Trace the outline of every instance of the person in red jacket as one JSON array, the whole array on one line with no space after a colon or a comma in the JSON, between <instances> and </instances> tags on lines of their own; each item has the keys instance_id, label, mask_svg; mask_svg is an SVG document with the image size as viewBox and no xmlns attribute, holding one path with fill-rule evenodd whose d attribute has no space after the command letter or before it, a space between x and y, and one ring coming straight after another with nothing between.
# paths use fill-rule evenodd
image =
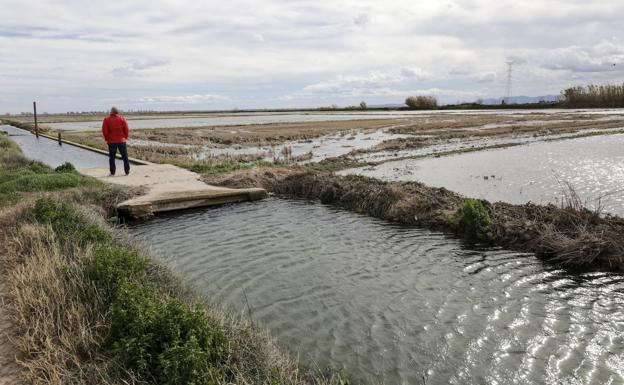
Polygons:
<instances>
[{"instance_id":1,"label":"person in red jacket","mask_svg":"<svg viewBox=\"0 0 624 385\"><path fill-rule=\"evenodd\" d=\"M129 137L129 127L125 118L119 114L119 110L115 107L112 107L109 116L104 119L102 125L102 133L104 138L108 145L109 153L109 159L110 175L114 177L116 170L115 158L118 149L122 157L124 164L124 170L126 175L128 175L130 171L130 164L129 162L126 143Z\"/></svg>"}]
</instances>

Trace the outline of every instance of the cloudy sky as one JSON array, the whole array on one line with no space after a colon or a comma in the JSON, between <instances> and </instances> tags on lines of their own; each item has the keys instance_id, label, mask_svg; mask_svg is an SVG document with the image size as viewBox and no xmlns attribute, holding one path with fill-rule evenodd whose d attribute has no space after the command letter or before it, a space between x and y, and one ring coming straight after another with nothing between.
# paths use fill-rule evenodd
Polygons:
<instances>
[{"instance_id":1,"label":"cloudy sky","mask_svg":"<svg viewBox=\"0 0 624 385\"><path fill-rule=\"evenodd\" d=\"M204 109L281 107L305 107L358 104L363 99L370 104L401 103L408 95L433 94L446 103L502 96L505 92L507 60L514 60L513 95L551 95L572 84L624 82L624 0L386 0L225 0L134 0L130 1L22 0L3 0L0 15L0 112L29 111L32 101L37 99L41 110L51 112L103 110L114 104L124 109Z\"/></svg>"}]
</instances>

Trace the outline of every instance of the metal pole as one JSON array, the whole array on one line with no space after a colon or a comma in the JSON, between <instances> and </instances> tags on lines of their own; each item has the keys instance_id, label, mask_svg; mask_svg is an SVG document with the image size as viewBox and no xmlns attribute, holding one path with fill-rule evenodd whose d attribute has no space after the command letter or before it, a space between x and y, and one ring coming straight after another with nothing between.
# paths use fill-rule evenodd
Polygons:
<instances>
[{"instance_id":1,"label":"metal pole","mask_svg":"<svg viewBox=\"0 0 624 385\"><path fill-rule=\"evenodd\" d=\"M62 145L62 142L61 133L59 130L58 135L58 144L61 145Z\"/></svg>"},{"instance_id":2,"label":"metal pole","mask_svg":"<svg viewBox=\"0 0 624 385\"><path fill-rule=\"evenodd\" d=\"M35 130L35 134L38 139L38 131L37 114L36 103L34 100L33 102L34 116Z\"/></svg>"}]
</instances>

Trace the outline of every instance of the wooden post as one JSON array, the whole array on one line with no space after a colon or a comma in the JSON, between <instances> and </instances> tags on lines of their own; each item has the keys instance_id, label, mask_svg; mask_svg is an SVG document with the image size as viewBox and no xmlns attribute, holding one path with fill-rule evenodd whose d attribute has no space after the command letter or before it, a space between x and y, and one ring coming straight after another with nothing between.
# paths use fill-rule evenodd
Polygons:
<instances>
[{"instance_id":1,"label":"wooden post","mask_svg":"<svg viewBox=\"0 0 624 385\"><path fill-rule=\"evenodd\" d=\"M62 140L61 133L59 130L58 135L58 144L61 145L62 145Z\"/></svg>"},{"instance_id":2,"label":"wooden post","mask_svg":"<svg viewBox=\"0 0 624 385\"><path fill-rule=\"evenodd\" d=\"M35 134L38 139L39 135L38 137L38 131L37 114L36 103L37 102L33 101L34 118L35 130Z\"/></svg>"}]
</instances>

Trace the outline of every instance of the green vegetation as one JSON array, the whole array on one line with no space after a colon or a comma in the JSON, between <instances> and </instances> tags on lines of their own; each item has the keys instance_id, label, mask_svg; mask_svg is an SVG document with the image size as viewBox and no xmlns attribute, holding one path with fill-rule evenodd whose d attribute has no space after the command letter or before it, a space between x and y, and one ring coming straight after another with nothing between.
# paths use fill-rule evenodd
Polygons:
<instances>
[{"instance_id":1,"label":"green vegetation","mask_svg":"<svg viewBox=\"0 0 624 385\"><path fill-rule=\"evenodd\" d=\"M240 163L233 161L226 160L218 163L205 164L197 163L199 164L182 165L191 171L198 173L211 175L241 170L249 169L260 166L267 167L273 166L273 163L265 161L257 161L246 163Z\"/></svg>"},{"instance_id":2,"label":"green vegetation","mask_svg":"<svg viewBox=\"0 0 624 385\"><path fill-rule=\"evenodd\" d=\"M25 158L18 146L5 135L0 135L0 147L2 154L0 158L0 208L13 205L22 200L24 193L47 191L53 191L82 186L100 186L99 182L76 173L74 168L71 164L67 163L54 170L47 166L40 163L31 161Z\"/></svg>"},{"instance_id":3,"label":"green vegetation","mask_svg":"<svg viewBox=\"0 0 624 385\"><path fill-rule=\"evenodd\" d=\"M624 107L624 84L619 85L592 85L571 87L561 92L565 98L564 105L571 108L620 108Z\"/></svg>"},{"instance_id":4,"label":"green vegetation","mask_svg":"<svg viewBox=\"0 0 624 385\"><path fill-rule=\"evenodd\" d=\"M484 242L491 242L494 238L494 226L487 209L481 201L470 199L466 199L461 204L451 219L451 224L457 231L462 233L467 239L476 240Z\"/></svg>"}]
</instances>

